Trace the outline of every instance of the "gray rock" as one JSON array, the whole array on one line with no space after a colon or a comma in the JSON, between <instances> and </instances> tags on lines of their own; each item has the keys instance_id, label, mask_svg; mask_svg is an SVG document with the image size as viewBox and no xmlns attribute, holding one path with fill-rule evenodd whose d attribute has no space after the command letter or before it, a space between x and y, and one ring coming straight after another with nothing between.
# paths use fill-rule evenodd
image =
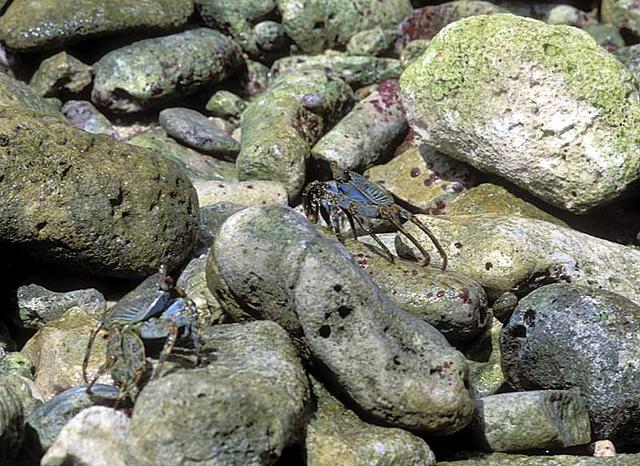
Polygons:
<instances>
[{"instance_id":1,"label":"gray rock","mask_svg":"<svg viewBox=\"0 0 640 466\"><path fill-rule=\"evenodd\" d=\"M41 62L39 67L30 80L29 85L40 95L44 97L50 97L60 95L65 93L78 94L92 82L93 75L91 66L87 65L79 60L63 51L46 59Z\"/></svg>"},{"instance_id":2,"label":"gray rock","mask_svg":"<svg viewBox=\"0 0 640 466\"><path fill-rule=\"evenodd\" d=\"M39 114L57 118L64 119L58 108L50 102L39 95L30 87L26 84L4 73L0 73L0 105L14 106L24 111L25 110Z\"/></svg>"},{"instance_id":3,"label":"gray rock","mask_svg":"<svg viewBox=\"0 0 640 466\"><path fill-rule=\"evenodd\" d=\"M280 23L273 21L261 21L255 25L253 30L258 47L263 51L270 52L281 50L286 46L287 37L284 28Z\"/></svg>"},{"instance_id":4,"label":"gray rock","mask_svg":"<svg viewBox=\"0 0 640 466\"><path fill-rule=\"evenodd\" d=\"M41 466L125 466L129 465L127 450L127 442L129 430L129 418L123 413L106 407L96 406L85 409L79 413L68 422L60 432L59 436L41 460Z\"/></svg>"},{"instance_id":5,"label":"gray rock","mask_svg":"<svg viewBox=\"0 0 640 466\"><path fill-rule=\"evenodd\" d=\"M48 322L58 319L69 309L73 307L79 307L84 311L99 318L106 309L106 301L103 295L96 289L77 290L66 292L54 292L35 284L19 286L17 291L18 311L23 327L31 329L39 329Z\"/></svg>"},{"instance_id":6,"label":"gray rock","mask_svg":"<svg viewBox=\"0 0 640 466\"><path fill-rule=\"evenodd\" d=\"M241 205L227 202L221 202L200 208L200 224L198 240L198 244L196 248L195 255L207 254L224 221L234 213L245 208Z\"/></svg>"},{"instance_id":7,"label":"gray rock","mask_svg":"<svg viewBox=\"0 0 640 466\"><path fill-rule=\"evenodd\" d=\"M604 52L586 32L568 26L550 26L535 20L502 14L465 18L449 27L432 40L426 52L403 72L400 82L402 101L410 125L425 141L436 148L481 170L499 175L546 201L561 208L580 213L616 198L634 181L640 178L640 151L636 143L640 119L640 105L635 77L610 55ZM504 36L511 37L513 47L504 47Z\"/></svg>"},{"instance_id":8,"label":"gray rock","mask_svg":"<svg viewBox=\"0 0 640 466\"><path fill-rule=\"evenodd\" d=\"M519 451L537 449L559 449L589 443L591 438L589 416L578 391L560 390L540 390L536 391L500 394L484 397L477 400L476 409L471 427L475 440L482 448L493 451Z\"/></svg>"},{"instance_id":9,"label":"gray rock","mask_svg":"<svg viewBox=\"0 0 640 466\"><path fill-rule=\"evenodd\" d=\"M229 160L234 160L240 149L240 144L199 112L185 108L170 108L161 111L159 115L159 122L168 134L183 144L199 151L205 153Z\"/></svg>"},{"instance_id":10,"label":"gray rock","mask_svg":"<svg viewBox=\"0 0 640 466\"><path fill-rule=\"evenodd\" d=\"M140 466L164 464L232 465L266 465L275 463L284 448L301 440L311 400L308 380L294 348L285 331L273 322L256 322L247 324L232 324L209 327L204 331L205 355L210 362L208 366L192 370L181 370L151 382L141 391L132 414L129 437L130 451Z\"/></svg>"},{"instance_id":11,"label":"gray rock","mask_svg":"<svg viewBox=\"0 0 640 466\"><path fill-rule=\"evenodd\" d=\"M215 92L207 102L206 109L211 115L223 118L232 118L238 121L242 113L246 108L249 102L247 102L232 92L220 90Z\"/></svg>"},{"instance_id":12,"label":"gray rock","mask_svg":"<svg viewBox=\"0 0 640 466\"><path fill-rule=\"evenodd\" d=\"M72 3L61 0L39 0L35 3L31 0L15 0L0 19L0 36L9 47L21 51L48 49L106 34L140 31L150 33L177 28L185 24L193 10L192 0L123 0L116 4L106 0L82 0Z\"/></svg>"},{"instance_id":13,"label":"gray rock","mask_svg":"<svg viewBox=\"0 0 640 466\"><path fill-rule=\"evenodd\" d=\"M139 41L106 54L94 65L95 77L91 100L97 105L118 113L131 113L148 109L175 98L192 94L231 75L240 64L240 49L233 41L215 30L204 28L196 28L181 33Z\"/></svg>"},{"instance_id":14,"label":"gray rock","mask_svg":"<svg viewBox=\"0 0 640 466\"><path fill-rule=\"evenodd\" d=\"M299 194L304 184L306 165L311 145L317 141L325 129L330 126L346 112L353 98L353 94L348 85L341 80L328 78L324 71L315 70L288 74L278 79L263 95L251 102L242 115L242 146L236 162L239 180L268 180L279 181L285 184L289 198L292 202Z\"/></svg>"},{"instance_id":15,"label":"gray rock","mask_svg":"<svg viewBox=\"0 0 640 466\"><path fill-rule=\"evenodd\" d=\"M58 394L34 410L26 419L26 428L27 434L26 438L27 446L33 455L41 454L50 448L64 427L74 416L87 408L94 406L100 406L113 407L117 403L119 391L115 386L96 384L92 388L92 394L87 394L84 385L73 387Z\"/></svg>"},{"instance_id":16,"label":"gray rock","mask_svg":"<svg viewBox=\"0 0 640 466\"><path fill-rule=\"evenodd\" d=\"M585 30L591 35L598 44L610 52L613 52L619 48L625 46L625 42L617 26L609 24L590 24L583 27L584 31Z\"/></svg>"},{"instance_id":17,"label":"gray rock","mask_svg":"<svg viewBox=\"0 0 640 466\"><path fill-rule=\"evenodd\" d=\"M622 0L603 0L600 8L602 22L608 24L612 24L622 29L626 29L636 35L640 33L640 27L639 10L638 5L633 2L629 2Z\"/></svg>"},{"instance_id":18,"label":"gray rock","mask_svg":"<svg viewBox=\"0 0 640 466\"><path fill-rule=\"evenodd\" d=\"M352 55L371 55L375 56L383 53L389 49L397 36L396 29L382 29L380 26L375 28L359 32L351 37L345 49Z\"/></svg>"},{"instance_id":19,"label":"gray rock","mask_svg":"<svg viewBox=\"0 0 640 466\"><path fill-rule=\"evenodd\" d=\"M308 426L305 444L307 466L375 466L380 465L427 466L436 464L435 456L424 440L408 432L395 428L384 428L366 423L330 394L321 383L312 377L312 388L317 401L317 409Z\"/></svg>"},{"instance_id":20,"label":"gray rock","mask_svg":"<svg viewBox=\"0 0 640 466\"><path fill-rule=\"evenodd\" d=\"M210 252L209 264L216 263L218 269L207 273L220 275L230 290L228 296L233 296L243 310L261 318L275 320L288 330L303 352L322 368L325 381L337 387L344 396L351 401L364 416L384 425L442 434L459 430L469 421L472 410L472 402L466 387L467 368L464 358L447 343L445 338L433 327L396 307L352 260L350 255L337 241L319 237L312 225L291 209L280 207L252 207L234 214L223 224Z\"/></svg>"},{"instance_id":21,"label":"gray rock","mask_svg":"<svg viewBox=\"0 0 640 466\"><path fill-rule=\"evenodd\" d=\"M392 80L383 81L369 96L357 103L353 109L316 143L312 150L312 156L327 163L336 162L343 168L360 172L374 164L380 159L390 154L406 132L408 127L399 99L397 82Z\"/></svg>"},{"instance_id":22,"label":"gray rock","mask_svg":"<svg viewBox=\"0 0 640 466\"><path fill-rule=\"evenodd\" d=\"M198 212L196 192L188 179L173 162L168 161L150 151L119 142L105 136L88 134L61 120L45 118L17 109L0 107L0 191L13 201L0 204L0 238L6 243L39 260L96 274L135 278L147 276L157 270L160 262L165 262L170 269L185 259L194 245L197 230Z\"/></svg>"},{"instance_id":23,"label":"gray rock","mask_svg":"<svg viewBox=\"0 0 640 466\"><path fill-rule=\"evenodd\" d=\"M236 177L235 163L219 159L201 153L177 143L173 138L169 137L163 129L158 127L143 132L126 141L133 145L143 147L154 150L162 156L167 158L178 164L184 171L193 183L212 180L223 180L234 181Z\"/></svg>"},{"instance_id":24,"label":"gray rock","mask_svg":"<svg viewBox=\"0 0 640 466\"><path fill-rule=\"evenodd\" d=\"M438 466L636 466L640 460L640 454L627 454L619 455L613 458L599 458L584 456L558 455L551 455L531 456L500 453L493 453L491 454L481 454L474 458L457 461L448 461L438 462Z\"/></svg>"},{"instance_id":25,"label":"gray rock","mask_svg":"<svg viewBox=\"0 0 640 466\"><path fill-rule=\"evenodd\" d=\"M94 134L105 134L113 138L117 138L117 133L109 119L105 116L89 101L73 100L68 100L62 107L61 111L66 116L68 121L75 126L87 132Z\"/></svg>"},{"instance_id":26,"label":"gray rock","mask_svg":"<svg viewBox=\"0 0 640 466\"><path fill-rule=\"evenodd\" d=\"M552 284L534 291L521 300L501 335L502 367L508 382L517 389L560 389L579 388L588 410L595 439L610 439L618 446L640 443L640 398L636 389L640 381L640 350L637 344L640 333L640 306L622 297L606 291L587 290L567 284Z\"/></svg>"},{"instance_id":27,"label":"gray rock","mask_svg":"<svg viewBox=\"0 0 640 466\"><path fill-rule=\"evenodd\" d=\"M288 205L288 200L287 193L284 185L280 182L272 181L253 180L249 181L236 182L232 181L216 181L196 182L194 185L198 194L199 204L202 207L222 202L228 202L244 206L263 205Z\"/></svg>"},{"instance_id":28,"label":"gray rock","mask_svg":"<svg viewBox=\"0 0 640 466\"><path fill-rule=\"evenodd\" d=\"M250 97L255 97L262 93L270 86L272 79L270 68L259 62L245 58L246 73L243 77L242 87L243 95L246 95Z\"/></svg>"}]
</instances>

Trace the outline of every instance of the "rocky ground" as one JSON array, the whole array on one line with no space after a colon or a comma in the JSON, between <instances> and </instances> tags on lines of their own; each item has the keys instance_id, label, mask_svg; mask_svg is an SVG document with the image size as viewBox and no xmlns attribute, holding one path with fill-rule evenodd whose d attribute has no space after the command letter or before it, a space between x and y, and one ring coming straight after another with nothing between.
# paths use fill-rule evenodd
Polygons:
<instances>
[{"instance_id":1,"label":"rocky ground","mask_svg":"<svg viewBox=\"0 0 640 466\"><path fill-rule=\"evenodd\" d=\"M640 44L640 4L623 0L573 0L569 3L463 0L448 2L397 0L0 0L0 249L5 277L0 285L0 464L23 466L250 465L370 466L639 465L640 457ZM369 218L385 213L353 190L358 177L332 182L332 166L350 170L391 192L400 220ZM348 209L360 238L352 239ZM320 213L303 206L315 198ZM84 373L95 382L88 393Z\"/></svg>"}]
</instances>

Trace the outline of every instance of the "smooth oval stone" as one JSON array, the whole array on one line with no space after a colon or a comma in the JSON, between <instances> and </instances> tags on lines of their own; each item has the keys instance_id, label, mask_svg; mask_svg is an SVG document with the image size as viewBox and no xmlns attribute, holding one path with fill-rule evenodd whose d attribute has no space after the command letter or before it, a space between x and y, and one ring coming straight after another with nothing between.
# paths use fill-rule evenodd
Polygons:
<instances>
[{"instance_id":1,"label":"smooth oval stone","mask_svg":"<svg viewBox=\"0 0 640 466\"><path fill-rule=\"evenodd\" d=\"M232 324L209 327L203 332L204 352L208 365L197 369L177 371L147 384L137 399L131 418L129 440L130 452L140 465L176 464L224 465L269 465L276 461L284 448L302 439L311 401L308 379L294 347L285 331L274 322L255 322L246 324Z\"/></svg>"},{"instance_id":2,"label":"smooth oval stone","mask_svg":"<svg viewBox=\"0 0 640 466\"><path fill-rule=\"evenodd\" d=\"M162 37L143 40L105 54L94 66L95 78L92 93L92 102L113 112L128 113L143 111L175 98L192 94L231 75L240 64L240 48L231 40L217 31L206 28L197 28L180 33Z\"/></svg>"},{"instance_id":3,"label":"smooth oval stone","mask_svg":"<svg viewBox=\"0 0 640 466\"><path fill-rule=\"evenodd\" d=\"M102 275L135 278L146 277L164 263L171 269L187 257L195 242L198 222L198 207L195 188L174 163L166 160L151 151L115 141L103 135L91 135L57 119L39 117L16 109L0 107L0 192L11 201L0 204L0 240L40 261Z\"/></svg>"},{"instance_id":4,"label":"smooth oval stone","mask_svg":"<svg viewBox=\"0 0 640 466\"><path fill-rule=\"evenodd\" d=\"M618 446L640 444L640 396L637 389L640 383L640 348L637 343L640 336L640 307L627 299L610 292L585 289L567 284L551 284L534 291L521 300L501 335L502 366L507 381L517 389L560 389L579 388L589 414L595 439L610 439Z\"/></svg>"},{"instance_id":5,"label":"smooth oval stone","mask_svg":"<svg viewBox=\"0 0 640 466\"><path fill-rule=\"evenodd\" d=\"M286 44L287 39L285 31L283 27L280 23L273 21L263 21L256 24L253 30L256 38L256 42L260 49L268 52L271 51L275 51L283 49Z\"/></svg>"},{"instance_id":6,"label":"smooth oval stone","mask_svg":"<svg viewBox=\"0 0 640 466\"><path fill-rule=\"evenodd\" d=\"M21 51L48 49L106 34L142 31L149 33L176 28L186 23L193 10L192 0L119 0L115 2L108 0L79 0L72 2L64 0L15 0L0 19L0 36L9 47Z\"/></svg>"},{"instance_id":7,"label":"smooth oval stone","mask_svg":"<svg viewBox=\"0 0 640 466\"><path fill-rule=\"evenodd\" d=\"M240 149L240 143L235 140L225 132L219 128L205 116L198 112L187 108L170 108L161 111L159 115L159 121L161 125L169 135L183 144L199 151L219 157L231 160L235 159Z\"/></svg>"}]
</instances>

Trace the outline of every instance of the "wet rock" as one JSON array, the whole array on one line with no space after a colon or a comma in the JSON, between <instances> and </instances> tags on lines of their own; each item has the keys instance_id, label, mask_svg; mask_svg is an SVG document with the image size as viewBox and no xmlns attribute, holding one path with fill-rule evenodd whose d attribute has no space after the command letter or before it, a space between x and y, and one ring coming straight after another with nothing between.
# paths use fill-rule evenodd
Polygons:
<instances>
[{"instance_id":1,"label":"wet rock","mask_svg":"<svg viewBox=\"0 0 640 466\"><path fill-rule=\"evenodd\" d=\"M411 2L407 0L392 0L381 2L374 0L332 0L324 2L307 2L301 3L295 0L275 0L282 17L282 23L288 36L295 42L300 49L306 53L317 53L323 50L346 45L353 35L359 32L371 29L378 26L384 29L392 29L408 15L412 12Z\"/></svg>"},{"instance_id":2,"label":"wet rock","mask_svg":"<svg viewBox=\"0 0 640 466\"><path fill-rule=\"evenodd\" d=\"M625 42L619 30L616 26L608 24L592 24L590 25L586 25L584 28L594 39L598 44L610 52L614 51L621 47L625 47Z\"/></svg>"},{"instance_id":3,"label":"wet rock","mask_svg":"<svg viewBox=\"0 0 640 466\"><path fill-rule=\"evenodd\" d=\"M483 183L462 193L445 206L442 213L453 216L462 215L470 215L487 213L509 215L515 215L529 218L542 220L559 225L566 226L566 223L551 215L511 193L504 188L500 186L489 183Z\"/></svg>"},{"instance_id":4,"label":"wet rock","mask_svg":"<svg viewBox=\"0 0 640 466\"><path fill-rule=\"evenodd\" d=\"M623 0L603 0L600 11L602 22L605 23L612 24L621 29L627 29L636 35L640 35L640 6L634 2L630 2Z\"/></svg>"},{"instance_id":5,"label":"wet rock","mask_svg":"<svg viewBox=\"0 0 640 466\"><path fill-rule=\"evenodd\" d=\"M24 345L22 352L36 365L35 382L46 400L69 388L83 383L82 376L82 363L85 355L90 334L94 330L98 323L97 319L78 308L71 308L60 318L45 325ZM90 375L96 373L99 367L104 361L106 346L106 341L96 337L87 370ZM109 382L111 378L105 374L98 381L102 383Z\"/></svg>"},{"instance_id":6,"label":"wet rock","mask_svg":"<svg viewBox=\"0 0 640 466\"><path fill-rule=\"evenodd\" d=\"M410 125L429 144L484 171L497 174L550 203L573 212L580 213L617 197L632 182L640 177L640 159L635 141L640 119L640 106L634 77L617 60L603 51L588 34L575 28L549 25L530 19L500 14L462 19L432 40L426 52L406 69L400 80L402 100ZM512 47L504 47L505 34L512 38Z\"/></svg>"},{"instance_id":7,"label":"wet rock","mask_svg":"<svg viewBox=\"0 0 640 466\"><path fill-rule=\"evenodd\" d=\"M213 180L226 180L231 181L235 180L236 176L235 164L231 162L214 158L183 146L167 135L165 131L161 128L154 128L136 135L127 142L133 145L154 150L162 156L167 158L178 164L188 176L192 183Z\"/></svg>"},{"instance_id":8,"label":"wet rock","mask_svg":"<svg viewBox=\"0 0 640 466\"><path fill-rule=\"evenodd\" d=\"M372 181L381 185L398 198L420 209L435 214L439 214L455 199L475 184L475 177L468 166L446 156L426 144L411 147L385 164L371 167L365 172L365 176Z\"/></svg>"},{"instance_id":9,"label":"wet rock","mask_svg":"<svg viewBox=\"0 0 640 466\"><path fill-rule=\"evenodd\" d=\"M79 413L68 422L60 432L59 436L42 458L41 465L46 466L90 465L95 466L124 466L128 465L127 446L127 441L129 430L129 418L123 413L107 407L95 406L86 409Z\"/></svg>"},{"instance_id":10,"label":"wet rock","mask_svg":"<svg viewBox=\"0 0 640 466\"><path fill-rule=\"evenodd\" d=\"M194 256L198 257L203 254L207 254L224 221L234 213L245 208L244 206L228 202L221 202L201 207L200 212L200 224L198 240L198 244L196 248Z\"/></svg>"},{"instance_id":11,"label":"wet rock","mask_svg":"<svg viewBox=\"0 0 640 466\"><path fill-rule=\"evenodd\" d=\"M536 391L498 394L478 399L471 428L476 442L485 449L493 451L519 451L537 449L557 449L589 443L591 436L589 417L578 391L560 390L540 390Z\"/></svg>"},{"instance_id":12,"label":"wet rock","mask_svg":"<svg viewBox=\"0 0 640 466\"><path fill-rule=\"evenodd\" d=\"M546 283L569 280L573 284L611 291L640 303L640 271L637 266L640 256L640 251L582 233L569 228L535 219L494 214L448 216L418 216L431 230L445 250L449 258L448 270L456 271L476 280L485 288L490 299L494 299L507 291L523 294ZM436 266L439 258L428 238L416 227L408 225L407 230L416 237L432 256L432 261ZM419 253L405 238L399 235L397 241L419 258Z\"/></svg>"},{"instance_id":13,"label":"wet rock","mask_svg":"<svg viewBox=\"0 0 640 466\"><path fill-rule=\"evenodd\" d=\"M31 329L39 329L49 322L58 319L69 309L73 307L79 307L84 311L99 318L106 309L106 302L104 296L96 289L77 290L66 292L54 292L35 284L18 287L17 291L18 311L23 327Z\"/></svg>"},{"instance_id":14,"label":"wet rock","mask_svg":"<svg viewBox=\"0 0 640 466\"><path fill-rule=\"evenodd\" d=\"M398 86L396 81L388 80L380 84L377 89L360 102L326 134L318 141L312 149L312 157L327 163L336 162L343 168L359 172L376 163L379 159L389 155L404 135L408 127L398 96Z\"/></svg>"},{"instance_id":15,"label":"wet rock","mask_svg":"<svg viewBox=\"0 0 640 466\"><path fill-rule=\"evenodd\" d=\"M205 355L210 362L208 366L192 370L181 370L151 382L141 391L132 414L129 437L131 453L140 465L179 464L188 461L194 464L208 465L221 464L265 465L275 463L284 448L301 440L311 400L307 377L292 344L285 331L273 322L257 322L245 324L232 324L209 327L204 331Z\"/></svg>"},{"instance_id":16,"label":"wet rock","mask_svg":"<svg viewBox=\"0 0 640 466\"><path fill-rule=\"evenodd\" d=\"M260 49L266 52L273 52L284 49L287 41L287 37L284 28L281 23L273 21L262 21L255 25L253 33L254 32L256 38L256 42Z\"/></svg>"},{"instance_id":17,"label":"wet rock","mask_svg":"<svg viewBox=\"0 0 640 466\"><path fill-rule=\"evenodd\" d=\"M82 411L93 406L114 407L118 399L119 389L109 385L95 384L92 388L92 392L88 395L84 385L71 388L55 396L34 410L26 419L26 427L27 433L26 440L28 448L33 455L41 454L50 448L62 430L72 418Z\"/></svg>"},{"instance_id":18,"label":"wet rock","mask_svg":"<svg viewBox=\"0 0 640 466\"><path fill-rule=\"evenodd\" d=\"M9 462L16 458L18 452L22 444L24 435L24 409L20 394L17 392L9 381L14 376L5 376L0 379L0 461Z\"/></svg>"},{"instance_id":19,"label":"wet rock","mask_svg":"<svg viewBox=\"0 0 640 466\"><path fill-rule=\"evenodd\" d=\"M196 28L181 33L139 41L106 54L94 65L95 77L91 100L97 105L117 113L130 113L146 110L169 100L192 94L231 75L240 64L240 49L233 41L215 30L204 28Z\"/></svg>"},{"instance_id":20,"label":"wet rock","mask_svg":"<svg viewBox=\"0 0 640 466\"><path fill-rule=\"evenodd\" d=\"M396 47L403 48L411 41L421 39L425 39L430 40L442 29L449 24L467 17L481 15L490 15L498 13L506 13L506 10L499 6L489 2L476 0L458 0L444 3L437 5L430 5L416 9L402 21L398 27L399 38L396 42Z\"/></svg>"},{"instance_id":21,"label":"wet rock","mask_svg":"<svg viewBox=\"0 0 640 466\"><path fill-rule=\"evenodd\" d=\"M222 202L230 202L236 204L245 206L260 205L287 205L288 202L286 189L282 183L271 181L265 181L255 180L253 181L233 182L219 181L198 182L194 185L198 193L199 203L202 207Z\"/></svg>"},{"instance_id":22,"label":"wet rock","mask_svg":"<svg viewBox=\"0 0 640 466\"><path fill-rule=\"evenodd\" d=\"M238 44L248 53L254 56L260 54L260 36L253 30L253 23L266 16L274 10L276 5L274 0L240 0L233 2L222 0L195 0L196 7L205 24L211 27L222 30L231 35Z\"/></svg>"},{"instance_id":23,"label":"wet rock","mask_svg":"<svg viewBox=\"0 0 640 466\"><path fill-rule=\"evenodd\" d=\"M595 439L608 439L620 446L640 443L640 398L636 389L640 381L640 351L638 345L640 307L631 301L613 293L586 289L567 284L552 284L534 291L521 300L501 335L502 366L508 382L517 389L560 389L579 388L589 414Z\"/></svg>"},{"instance_id":24,"label":"wet rock","mask_svg":"<svg viewBox=\"0 0 640 466\"><path fill-rule=\"evenodd\" d=\"M230 91L221 90L213 94L206 104L206 109L211 115L227 119L233 119L238 122L242 113L246 108L249 103Z\"/></svg>"},{"instance_id":25,"label":"wet rock","mask_svg":"<svg viewBox=\"0 0 640 466\"><path fill-rule=\"evenodd\" d=\"M599 458L580 456L558 455L531 456L500 453L492 453L479 455L475 458L456 461L448 461L438 462L438 466L635 466L640 460L640 455L634 454L619 455L614 459L609 461Z\"/></svg>"},{"instance_id":26,"label":"wet rock","mask_svg":"<svg viewBox=\"0 0 640 466\"><path fill-rule=\"evenodd\" d=\"M493 318L490 329L474 341L465 349L464 353L469 366L469 377L471 386L476 397L483 397L495 394L503 385L505 381L501 366L501 357L499 341L500 335L503 325L498 319Z\"/></svg>"},{"instance_id":27,"label":"wet rock","mask_svg":"<svg viewBox=\"0 0 640 466\"><path fill-rule=\"evenodd\" d=\"M112 124L91 102L78 100L69 100L63 105L61 110L71 124L87 132L94 134L105 134L116 139L118 135Z\"/></svg>"},{"instance_id":28,"label":"wet rock","mask_svg":"<svg viewBox=\"0 0 640 466\"><path fill-rule=\"evenodd\" d=\"M177 287L183 290L190 299L195 303L198 313L198 317L200 328L219 323L223 320L223 311L216 297L212 294L207 285L206 278L206 268L207 258L204 256L192 259L183 270L176 283Z\"/></svg>"},{"instance_id":29,"label":"wet rock","mask_svg":"<svg viewBox=\"0 0 640 466\"><path fill-rule=\"evenodd\" d=\"M397 35L395 29L382 29L380 26L375 28L363 31L353 35L347 44L346 49L351 55L370 55L374 56L382 54L390 48Z\"/></svg>"},{"instance_id":30,"label":"wet rock","mask_svg":"<svg viewBox=\"0 0 640 466\"><path fill-rule=\"evenodd\" d=\"M324 72L319 70L308 71L288 74L278 79L267 92L252 102L243 113L242 122L242 146L236 162L239 180L269 180L282 182L286 187L289 199L295 199L302 189L305 179L306 162L312 145L321 135L326 127L330 127L347 110L353 98L353 93L347 84L340 80L328 78Z\"/></svg>"},{"instance_id":31,"label":"wet rock","mask_svg":"<svg viewBox=\"0 0 640 466\"><path fill-rule=\"evenodd\" d=\"M335 386L356 408L363 416L380 424L442 434L457 431L468 422L472 410L470 397L466 387L467 368L463 357L449 345L441 334L427 323L396 307L352 260L350 255L337 241L319 237L313 226L293 210L283 207L252 207L232 215L222 226L209 255L209 264L215 263L219 269L206 272L221 276L242 310L252 315L275 320L288 330L302 352L323 368L323 381Z\"/></svg>"},{"instance_id":32,"label":"wet rock","mask_svg":"<svg viewBox=\"0 0 640 466\"><path fill-rule=\"evenodd\" d=\"M193 246L197 229L198 213L196 193L189 181L173 162L167 161L150 151L119 142L102 135L90 135L58 119L44 118L14 109L0 108L0 190L13 201L0 204L0 239L26 254L39 260L96 274L134 278L146 276L156 271L161 261L172 267L184 260Z\"/></svg>"},{"instance_id":33,"label":"wet rock","mask_svg":"<svg viewBox=\"0 0 640 466\"><path fill-rule=\"evenodd\" d=\"M178 28L186 23L193 10L193 3L189 0L124 0L116 4L106 0L82 0L72 3L61 0L17 0L12 2L8 9L0 19L0 38L11 48L22 52L59 47L71 43L108 34L142 31L149 33Z\"/></svg>"},{"instance_id":34,"label":"wet rock","mask_svg":"<svg viewBox=\"0 0 640 466\"><path fill-rule=\"evenodd\" d=\"M92 82L92 68L79 60L63 51L46 59L41 62L39 67L31 78L29 85L38 94L44 97L51 97L67 93L78 94Z\"/></svg>"},{"instance_id":35,"label":"wet rock","mask_svg":"<svg viewBox=\"0 0 640 466\"><path fill-rule=\"evenodd\" d=\"M31 88L26 84L4 73L0 73L0 105L5 106L12 106L24 110L47 116L63 119L63 116L55 105L40 96Z\"/></svg>"},{"instance_id":36,"label":"wet rock","mask_svg":"<svg viewBox=\"0 0 640 466\"><path fill-rule=\"evenodd\" d=\"M34 379L35 367L31 360L23 353L13 351L6 354L0 361L0 376L9 375L18 375L30 379Z\"/></svg>"},{"instance_id":37,"label":"wet rock","mask_svg":"<svg viewBox=\"0 0 640 466\"><path fill-rule=\"evenodd\" d=\"M298 55L280 58L273 63L271 70L272 74L278 76L290 73L313 69L324 70L342 79L353 87L361 87L391 79L398 79L403 69L399 60L391 58L382 58L370 56L357 56L336 52L320 55Z\"/></svg>"},{"instance_id":38,"label":"wet rock","mask_svg":"<svg viewBox=\"0 0 640 466\"><path fill-rule=\"evenodd\" d=\"M389 464L395 464L409 466L427 466L436 464L435 457L427 444L420 438L400 429L375 426L364 422L329 393L319 381L312 377L312 388L317 401L317 410L307 428L306 445L306 458L308 466L332 466L338 464L342 466L371 466Z\"/></svg>"},{"instance_id":39,"label":"wet rock","mask_svg":"<svg viewBox=\"0 0 640 466\"><path fill-rule=\"evenodd\" d=\"M161 125L166 132L175 139L185 145L204 153L229 160L234 160L240 149L240 144L199 112L185 108L169 108L161 111L159 115L159 121Z\"/></svg>"}]
</instances>

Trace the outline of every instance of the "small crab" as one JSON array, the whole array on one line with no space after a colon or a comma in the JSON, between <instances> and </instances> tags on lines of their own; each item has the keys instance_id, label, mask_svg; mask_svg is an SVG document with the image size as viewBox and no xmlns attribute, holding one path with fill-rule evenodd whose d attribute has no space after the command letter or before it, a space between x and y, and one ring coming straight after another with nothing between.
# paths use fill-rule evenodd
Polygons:
<instances>
[{"instance_id":1,"label":"small crab","mask_svg":"<svg viewBox=\"0 0 640 466\"><path fill-rule=\"evenodd\" d=\"M427 266L430 261L430 256L416 238L403 227L403 222L410 221L420 228L431 240L442 258L442 270L446 270L447 262L447 255L432 232L416 217L407 210L396 204L392 195L379 185L368 180L357 173L342 168L332 161L331 168L334 179L329 181L313 181L308 185L303 194L303 207L306 215L313 223L317 222L319 213L334 232L340 241L345 242L340 230L340 218L343 214L349 222L353 236L357 241L356 223L373 238L382 249L389 260L394 262L394 256L384 243L375 235L367 219L380 219L389 221L397 230L409 239L421 253L423 257L420 265Z\"/></svg>"},{"instance_id":2,"label":"small crab","mask_svg":"<svg viewBox=\"0 0 640 466\"><path fill-rule=\"evenodd\" d=\"M164 363L173 349L181 329L184 329L183 336L191 336L199 364L201 348L197 328L197 312L195 304L186 296L184 292L173 285L173 281L167 274L166 267L162 265L158 274L148 278L137 288L122 298L114 307L107 311L90 337L82 367L84 380L87 385L86 392L90 393L92 387L101 375L112 368L118 360L122 359L127 369L127 379L121 388L121 398L127 395L133 387L137 387L145 371L146 363L144 340L165 338L164 345L150 379L157 378ZM99 331L104 328L108 330L107 349L106 359L92 380L88 381L87 368L94 340Z\"/></svg>"}]
</instances>

